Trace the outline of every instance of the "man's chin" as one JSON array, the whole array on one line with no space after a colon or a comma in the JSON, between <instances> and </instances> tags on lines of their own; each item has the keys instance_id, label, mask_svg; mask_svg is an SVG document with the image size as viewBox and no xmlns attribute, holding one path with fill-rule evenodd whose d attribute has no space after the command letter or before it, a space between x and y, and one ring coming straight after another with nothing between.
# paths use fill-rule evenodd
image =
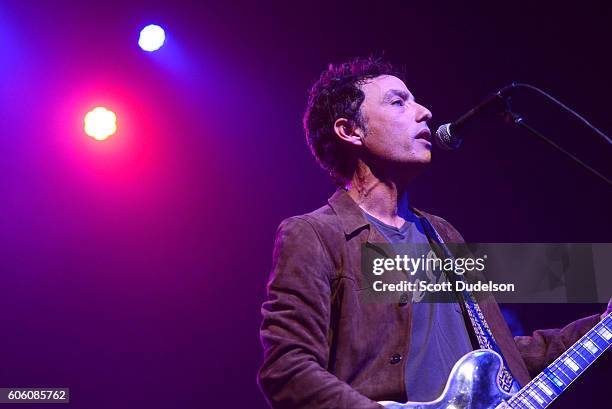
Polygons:
<instances>
[{"instance_id":1,"label":"man's chin","mask_svg":"<svg viewBox=\"0 0 612 409\"><path fill-rule=\"evenodd\" d=\"M428 152L423 154L416 157L413 157L409 160L405 162L405 167L409 168L412 167L424 167L430 164L432 160L432 157L431 152Z\"/></svg>"},{"instance_id":2,"label":"man's chin","mask_svg":"<svg viewBox=\"0 0 612 409\"><path fill-rule=\"evenodd\" d=\"M425 153L421 159L421 163L424 163L422 164L427 165L431 163L432 157L431 153L429 150L426 154Z\"/></svg>"}]
</instances>

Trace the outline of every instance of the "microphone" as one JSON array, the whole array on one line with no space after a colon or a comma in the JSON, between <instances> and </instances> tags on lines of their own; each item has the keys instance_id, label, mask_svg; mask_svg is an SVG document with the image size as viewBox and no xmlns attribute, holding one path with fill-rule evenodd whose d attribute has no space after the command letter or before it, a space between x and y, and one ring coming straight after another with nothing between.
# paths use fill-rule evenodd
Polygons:
<instances>
[{"instance_id":1,"label":"microphone","mask_svg":"<svg viewBox=\"0 0 612 409\"><path fill-rule=\"evenodd\" d=\"M435 139L437 147L447 150L453 150L459 148L472 123L478 118L486 114L496 113L504 111L506 107L505 103L507 94L516 86L513 82L512 84L491 95L474 108L469 111L453 122L441 125L435 133Z\"/></svg>"}]
</instances>

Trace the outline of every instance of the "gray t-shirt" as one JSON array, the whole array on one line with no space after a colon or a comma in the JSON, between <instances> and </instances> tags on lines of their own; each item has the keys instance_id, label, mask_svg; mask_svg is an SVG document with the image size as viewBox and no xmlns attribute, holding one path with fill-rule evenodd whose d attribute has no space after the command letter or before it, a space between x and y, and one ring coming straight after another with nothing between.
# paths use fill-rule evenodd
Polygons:
<instances>
[{"instance_id":1,"label":"gray t-shirt","mask_svg":"<svg viewBox=\"0 0 612 409\"><path fill-rule=\"evenodd\" d=\"M439 303L423 302L412 304L413 311L411 339L406 365L406 390L409 401L424 402L436 399L443 390L451 370L457 360L467 353L473 350L459 303ZM413 212L409 210L403 217L406 221L400 229L384 223L368 213L364 212L366 217L382 234L391 243L428 243L422 224Z\"/></svg>"}]
</instances>

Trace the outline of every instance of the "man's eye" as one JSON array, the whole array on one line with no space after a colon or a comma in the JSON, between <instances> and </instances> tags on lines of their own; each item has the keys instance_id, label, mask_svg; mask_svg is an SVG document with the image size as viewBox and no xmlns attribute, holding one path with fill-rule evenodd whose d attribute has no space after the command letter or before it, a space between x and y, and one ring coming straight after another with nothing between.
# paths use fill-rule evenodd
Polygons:
<instances>
[{"instance_id":1,"label":"man's eye","mask_svg":"<svg viewBox=\"0 0 612 409\"><path fill-rule=\"evenodd\" d=\"M393 105L399 105L399 106L403 105L403 101L400 99L396 100L395 100L390 103Z\"/></svg>"}]
</instances>

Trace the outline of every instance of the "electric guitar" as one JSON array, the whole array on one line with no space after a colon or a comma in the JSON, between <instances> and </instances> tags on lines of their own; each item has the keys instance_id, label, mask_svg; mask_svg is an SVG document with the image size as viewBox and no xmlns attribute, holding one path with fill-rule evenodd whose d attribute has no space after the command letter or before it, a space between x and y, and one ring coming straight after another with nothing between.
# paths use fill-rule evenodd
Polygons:
<instances>
[{"instance_id":1,"label":"electric guitar","mask_svg":"<svg viewBox=\"0 0 612 409\"><path fill-rule=\"evenodd\" d=\"M443 392L436 400L429 402L413 402L401 403L390 401L377 402L389 409L492 409L513 408L540 409L548 407L553 401L599 357L612 345L612 313L608 315L522 389L513 395L501 390L497 381L497 376L502 366L502 358L494 351L483 349L473 351L463 356L452 369Z\"/></svg>"}]
</instances>

